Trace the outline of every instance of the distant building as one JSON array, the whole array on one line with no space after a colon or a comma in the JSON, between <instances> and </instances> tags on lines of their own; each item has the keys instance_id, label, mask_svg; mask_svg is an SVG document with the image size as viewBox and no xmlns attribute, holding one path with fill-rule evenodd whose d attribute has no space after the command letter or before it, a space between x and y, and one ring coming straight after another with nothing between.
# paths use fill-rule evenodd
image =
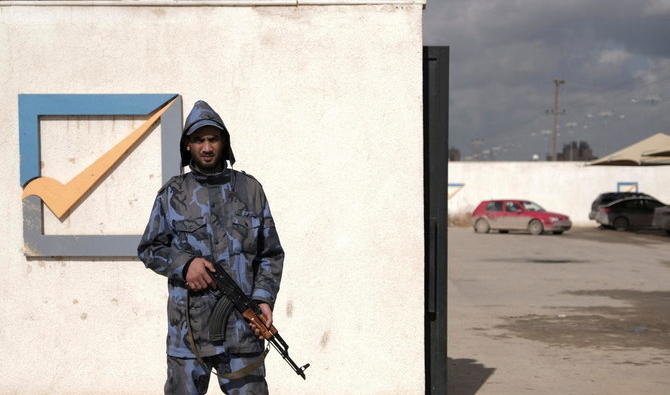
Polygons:
<instances>
[{"instance_id":1,"label":"distant building","mask_svg":"<svg viewBox=\"0 0 670 395\"><path fill-rule=\"evenodd\" d=\"M557 161L589 161L597 159L588 143L584 141L574 141L563 145L562 152L557 152Z\"/></svg>"},{"instance_id":2,"label":"distant building","mask_svg":"<svg viewBox=\"0 0 670 395\"><path fill-rule=\"evenodd\" d=\"M451 161L460 161L461 159L461 155L460 151L456 148L449 148L448 155L448 160Z\"/></svg>"}]
</instances>

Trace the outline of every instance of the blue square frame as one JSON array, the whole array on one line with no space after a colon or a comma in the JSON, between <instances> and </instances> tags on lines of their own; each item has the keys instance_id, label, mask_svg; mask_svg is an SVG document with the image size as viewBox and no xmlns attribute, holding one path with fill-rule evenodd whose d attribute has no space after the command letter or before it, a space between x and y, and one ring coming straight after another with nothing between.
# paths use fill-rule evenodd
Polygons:
<instances>
[{"instance_id":1,"label":"blue square frame","mask_svg":"<svg viewBox=\"0 0 670 395\"><path fill-rule=\"evenodd\" d=\"M39 117L45 115L92 115L96 116L117 115L148 115L172 100L177 98L161 116L161 171L163 184L181 171L179 154L172 154L178 145L181 136L182 122L182 98L177 94L19 94L19 103L20 184L23 188L31 180L40 176L40 152ZM41 199L35 196L29 196L23 199L23 220L24 254L29 257L136 257L136 251L141 235L44 235L43 206Z\"/></svg>"}]
</instances>

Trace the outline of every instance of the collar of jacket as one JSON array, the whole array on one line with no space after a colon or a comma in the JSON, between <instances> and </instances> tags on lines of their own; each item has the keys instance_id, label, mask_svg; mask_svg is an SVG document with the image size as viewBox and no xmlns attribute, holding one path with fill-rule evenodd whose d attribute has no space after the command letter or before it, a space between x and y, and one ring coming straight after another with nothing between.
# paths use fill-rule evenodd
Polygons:
<instances>
[{"instance_id":1,"label":"collar of jacket","mask_svg":"<svg viewBox=\"0 0 670 395\"><path fill-rule=\"evenodd\" d=\"M198 169L194 164L190 164L189 167L193 176L194 176L196 180L202 184L217 185L228 183L231 179L232 169L228 168L224 168L221 172L213 173L205 173Z\"/></svg>"}]
</instances>

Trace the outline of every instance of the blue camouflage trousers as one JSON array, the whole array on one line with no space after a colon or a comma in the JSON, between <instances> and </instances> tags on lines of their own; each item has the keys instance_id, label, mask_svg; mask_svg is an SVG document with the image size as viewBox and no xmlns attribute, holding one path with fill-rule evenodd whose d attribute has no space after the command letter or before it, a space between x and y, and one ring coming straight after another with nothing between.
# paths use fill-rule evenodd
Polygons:
<instances>
[{"instance_id":1,"label":"blue camouflage trousers","mask_svg":"<svg viewBox=\"0 0 670 395\"><path fill-rule=\"evenodd\" d=\"M245 354L222 354L202 358L204 365L195 359L187 358L182 358L167 356L167 379L164 389L166 395L199 395L207 393L212 367L220 374L234 372L244 367L258 359L261 353ZM219 385L224 394L231 395L268 395L268 388L265 379L265 368L263 364L247 375L237 379L226 379L218 376Z\"/></svg>"}]
</instances>

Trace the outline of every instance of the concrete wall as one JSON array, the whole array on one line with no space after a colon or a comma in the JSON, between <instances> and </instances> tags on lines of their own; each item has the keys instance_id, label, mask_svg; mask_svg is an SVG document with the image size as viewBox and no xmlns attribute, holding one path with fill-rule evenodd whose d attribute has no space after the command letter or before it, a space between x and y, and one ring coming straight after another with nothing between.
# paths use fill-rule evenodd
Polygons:
<instances>
[{"instance_id":1,"label":"concrete wall","mask_svg":"<svg viewBox=\"0 0 670 395\"><path fill-rule=\"evenodd\" d=\"M421 28L422 1L389 1L371 5L344 5L331 1L329 6L124 6L111 1L112 6L25 6L31 2L0 2L0 124L1 179L6 191L0 196L5 228L0 267L4 280L0 292L0 372L0 393L99 394L161 394L165 376L166 282L134 259L26 259L23 251L18 139L17 95L21 93L180 93L187 113L196 99L205 99L218 110L229 128L238 162L236 167L256 176L264 185L287 257L274 318L297 363L311 362L305 383L272 351L267 360L269 385L273 394L421 394L424 388ZM44 210L47 233L141 233L160 182L159 128L63 223ZM138 120L114 120L111 127L101 127L102 120L42 119L43 174L65 182L126 134Z\"/></svg>"},{"instance_id":2,"label":"concrete wall","mask_svg":"<svg viewBox=\"0 0 670 395\"><path fill-rule=\"evenodd\" d=\"M603 192L616 191L618 182L638 182L639 191L650 194L665 203L670 203L670 190L665 186L670 185L670 167L664 166L651 167L629 166L590 166L581 162L449 162L448 175L450 184L466 184L462 187L450 186L448 203L449 217L469 215L479 202L486 199L509 198L527 199L536 202L547 210L569 215L575 226L596 226L595 222L588 219L591 204L597 195Z\"/></svg>"}]
</instances>

